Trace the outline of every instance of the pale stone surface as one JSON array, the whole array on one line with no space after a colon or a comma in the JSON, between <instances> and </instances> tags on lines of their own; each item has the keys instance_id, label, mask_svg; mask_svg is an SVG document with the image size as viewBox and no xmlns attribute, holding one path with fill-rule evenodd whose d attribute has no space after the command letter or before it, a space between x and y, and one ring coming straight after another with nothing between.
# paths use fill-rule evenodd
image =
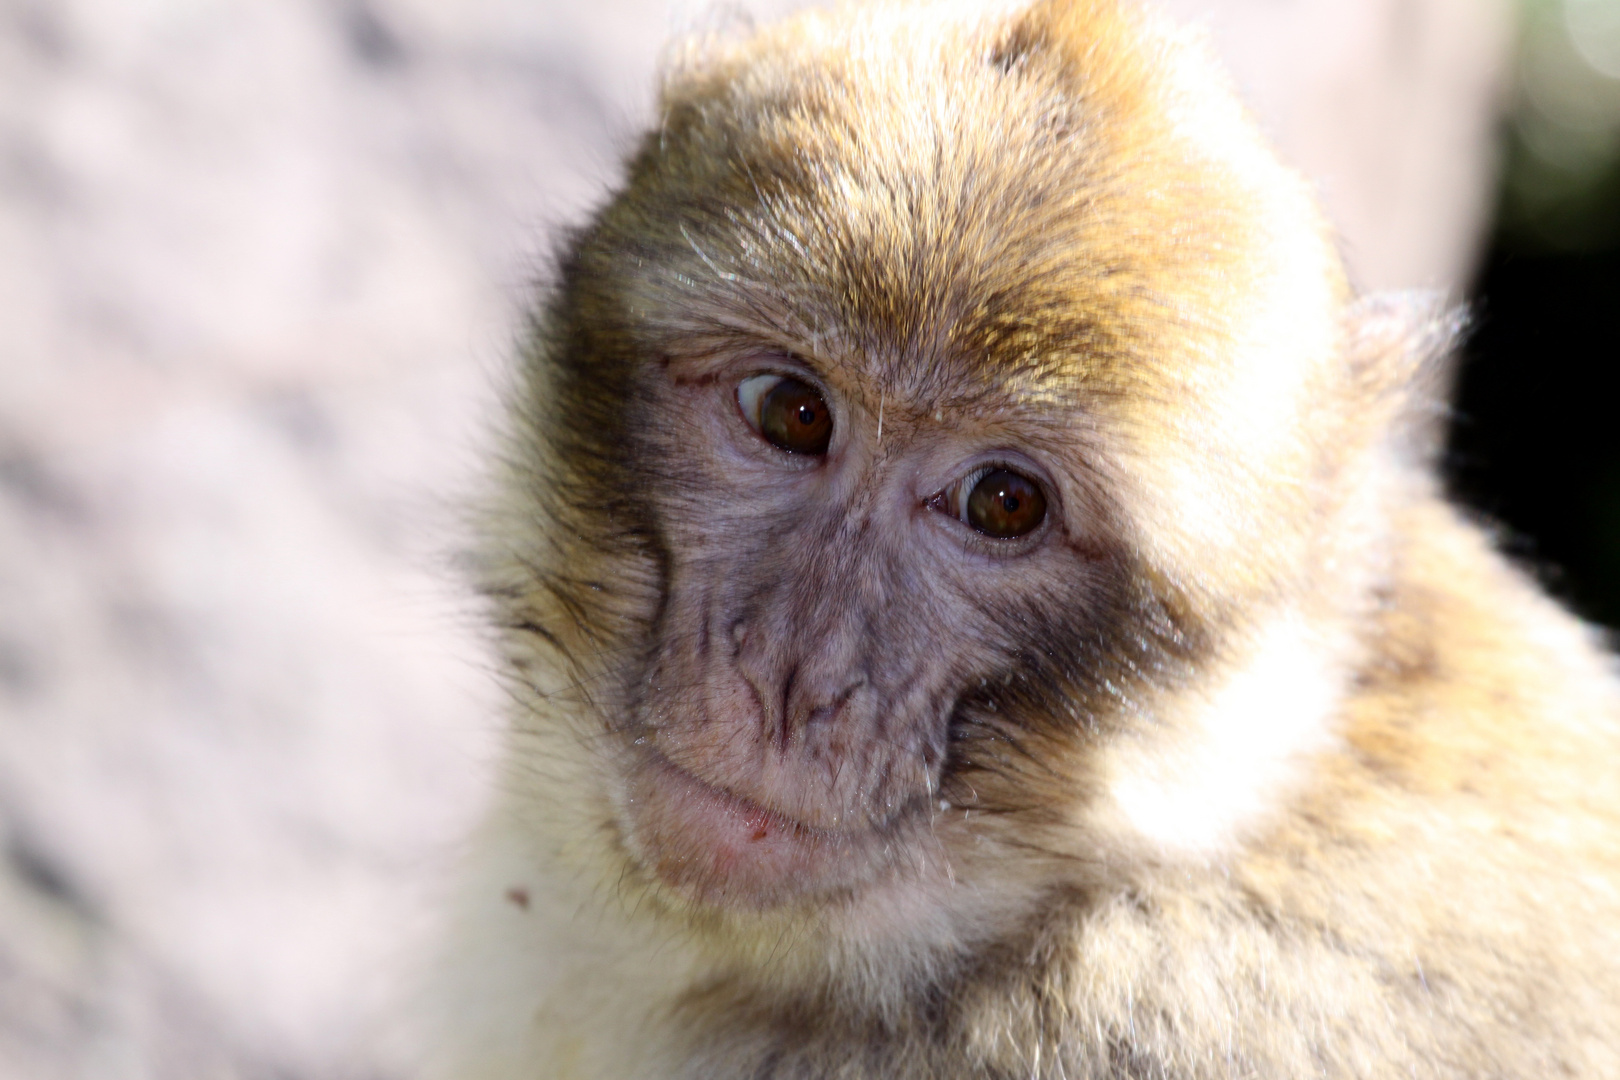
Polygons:
<instances>
[{"instance_id":1,"label":"pale stone surface","mask_svg":"<svg viewBox=\"0 0 1620 1080\"><path fill-rule=\"evenodd\" d=\"M511 0L347 2L312 0L0 0L0 608L0 1078L383 1077L409 1074L408 1037L389 1022L437 876L479 803L499 709L475 615L450 566L464 505L474 490L495 386L554 230L599 199L633 133L651 114L652 65L672 20L661 0L606 0L590 5ZM1336 208L1361 280L1378 286L1459 282L1466 272L1488 183L1488 132L1507 19L1492 0L1175 0L1177 10L1206 17L1251 101Z\"/></svg>"},{"instance_id":2,"label":"pale stone surface","mask_svg":"<svg viewBox=\"0 0 1620 1080\"><path fill-rule=\"evenodd\" d=\"M1439 288L1459 296L1468 284L1495 191L1499 105L1506 97L1513 24L1511 0L1160 0L1166 9L1208 27L1243 95L1287 158L1313 181L1338 231L1356 284L1363 289Z\"/></svg>"}]
</instances>

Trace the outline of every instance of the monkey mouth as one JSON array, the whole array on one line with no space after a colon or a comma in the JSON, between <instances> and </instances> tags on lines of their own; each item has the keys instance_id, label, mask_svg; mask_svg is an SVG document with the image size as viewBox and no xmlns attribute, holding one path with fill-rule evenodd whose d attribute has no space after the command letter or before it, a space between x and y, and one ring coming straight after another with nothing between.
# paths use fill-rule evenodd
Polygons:
<instances>
[{"instance_id":1,"label":"monkey mouth","mask_svg":"<svg viewBox=\"0 0 1620 1080\"><path fill-rule=\"evenodd\" d=\"M882 843L884 828L845 832L810 826L708 782L655 754L631 770L626 802L630 842L643 863L665 884L698 901L720 907L763 909L847 889L857 885L862 865L870 865L869 849Z\"/></svg>"}]
</instances>

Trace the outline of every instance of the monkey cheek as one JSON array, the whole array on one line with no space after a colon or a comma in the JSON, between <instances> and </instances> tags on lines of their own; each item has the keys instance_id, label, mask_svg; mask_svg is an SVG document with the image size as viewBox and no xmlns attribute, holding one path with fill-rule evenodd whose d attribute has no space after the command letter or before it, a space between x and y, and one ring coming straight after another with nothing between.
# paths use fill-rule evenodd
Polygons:
<instances>
[{"instance_id":1,"label":"monkey cheek","mask_svg":"<svg viewBox=\"0 0 1620 1080\"><path fill-rule=\"evenodd\" d=\"M637 767L629 779L625 806L630 843L640 860L661 882L694 900L717 907L767 909L841 885L849 839L806 826L708 784L663 760L652 760Z\"/></svg>"}]
</instances>

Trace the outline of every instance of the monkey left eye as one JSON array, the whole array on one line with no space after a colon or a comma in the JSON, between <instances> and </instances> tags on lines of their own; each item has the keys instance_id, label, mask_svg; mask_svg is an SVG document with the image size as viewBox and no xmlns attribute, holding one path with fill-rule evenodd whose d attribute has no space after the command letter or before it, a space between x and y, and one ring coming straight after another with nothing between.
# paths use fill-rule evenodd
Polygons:
<instances>
[{"instance_id":1,"label":"monkey left eye","mask_svg":"<svg viewBox=\"0 0 1620 1080\"><path fill-rule=\"evenodd\" d=\"M982 534L998 539L1011 539L1029 534L1043 522L1046 515L1046 499L1040 486L1032 479L1006 468L993 467L972 474L943 493L940 507Z\"/></svg>"},{"instance_id":2,"label":"monkey left eye","mask_svg":"<svg viewBox=\"0 0 1620 1080\"><path fill-rule=\"evenodd\" d=\"M787 376L765 374L744 379L737 389L737 401L742 414L752 428L774 446L789 453L817 455L825 454L829 446L833 425L831 411L822 396L807 383Z\"/></svg>"}]
</instances>

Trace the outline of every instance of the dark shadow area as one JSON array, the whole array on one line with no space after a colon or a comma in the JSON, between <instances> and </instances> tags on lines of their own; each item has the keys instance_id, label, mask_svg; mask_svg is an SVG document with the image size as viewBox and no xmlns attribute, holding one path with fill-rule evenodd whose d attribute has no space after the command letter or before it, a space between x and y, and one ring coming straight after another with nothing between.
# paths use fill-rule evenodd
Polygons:
<instances>
[{"instance_id":1,"label":"dark shadow area","mask_svg":"<svg viewBox=\"0 0 1620 1080\"><path fill-rule=\"evenodd\" d=\"M1536 568L1552 590L1587 618L1620 628L1620 418L1611 384L1620 353L1620 243L1582 251L1549 250L1499 233L1482 271L1474 296L1475 326L1463 354L1448 459L1450 480L1456 493L1505 527L1507 550Z\"/></svg>"}]
</instances>

